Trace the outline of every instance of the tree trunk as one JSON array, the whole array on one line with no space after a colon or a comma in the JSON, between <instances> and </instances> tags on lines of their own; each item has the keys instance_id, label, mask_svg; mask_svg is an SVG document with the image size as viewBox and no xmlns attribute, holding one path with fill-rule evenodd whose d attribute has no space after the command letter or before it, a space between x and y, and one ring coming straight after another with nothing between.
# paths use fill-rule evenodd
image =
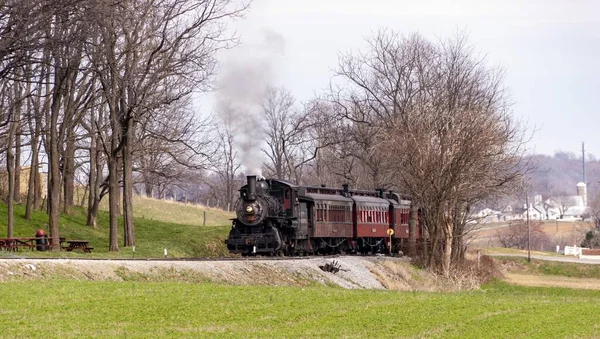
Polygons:
<instances>
[{"instance_id":1,"label":"tree trunk","mask_svg":"<svg viewBox=\"0 0 600 339\"><path fill-rule=\"evenodd\" d=\"M118 237L118 218L120 210L119 205L120 192L119 181L119 165L120 161L119 156L120 152L118 142L121 137L119 120L117 113L110 113L110 121L112 133L110 147L110 153L108 157L109 177L109 251L119 252ZM111 109L116 108L113 104Z\"/></svg>"},{"instance_id":2,"label":"tree trunk","mask_svg":"<svg viewBox=\"0 0 600 339\"><path fill-rule=\"evenodd\" d=\"M94 194L93 198L90 191L91 204L88 210L87 221L86 225L91 226L95 229L97 229L97 216L99 208L99 204L101 200L100 193L100 186L102 183L103 178L102 177L102 165L98 159L96 162L96 169L95 182L91 184L94 186Z\"/></svg>"},{"instance_id":3,"label":"tree trunk","mask_svg":"<svg viewBox=\"0 0 600 339\"><path fill-rule=\"evenodd\" d=\"M97 195L97 191L99 188L96 184L96 175L102 175L96 172L97 152L97 148L95 128L95 122L93 116L90 125L91 130L90 133L90 143L89 156L90 160L89 177L88 183L89 189L88 201L87 208L87 216L86 225L96 227L96 214L94 210L94 205Z\"/></svg>"},{"instance_id":4,"label":"tree trunk","mask_svg":"<svg viewBox=\"0 0 600 339\"><path fill-rule=\"evenodd\" d=\"M98 148L96 154L96 173L95 192L94 203L92 207L91 214L92 225L87 224L97 229L97 214L99 209L99 205L102 198L100 194L100 188L103 182L103 165L102 154ZM101 141L99 136L97 136L96 144L97 149Z\"/></svg>"},{"instance_id":5,"label":"tree trunk","mask_svg":"<svg viewBox=\"0 0 600 339\"><path fill-rule=\"evenodd\" d=\"M153 185L149 183L149 180L147 180L144 184L145 191L146 197L153 198Z\"/></svg>"},{"instance_id":6,"label":"tree trunk","mask_svg":"<svg viewBox=\"0 0 600 339\"><path fill-rule=\"evenodd\" d=\"M40 105L41 90L34 102L27 100L27 109L29 129L31 136L31 165L29 175L27 195L25 217L26 220L31 220L31 215L34 209L38 207L39 199L35 200L40 193L39 187L39 175L38 171L39 163L39 141L41 130L40 122L39 121L41 112Z\"/></svg>"},{"instance_id":7,"label":"tree trunk","mask_svg":"<svg viewBox=\"0 0 600 339\"><path fill-rule=\"evenodd\" d=\"M10 124L9 130L7 150L7 160L8 182L8 187L7 206L8 210L7 231L7 237L13 237L14 227L14 205L15 183L15 156L13 148L14 138L17 128L18 122L15 118L19 115L15 111L19 108L15 107L12 114L13 120ZM18 98L14 98L18 100Z\"/></svg>"},{"instance_id":8,"label":"tree trunk","mask_svg":"<svg viewBox=\"0 0 600 339\"><path fill-rule=\"evenodd\" d=\"M119 252L118 239L118 211L119 207L118 202L119 198L118 169L118 164L117 153L113 152L112 153L108 160L109 168L109 244L109 251ZM116 141L112 140L112 145L113 149L117 149ZM116 135L112 137L116 140Z\"/></svg>"},{"instance_id":9,"label":"tree trunk","mask_svg":"<svg viewBox=\"0 0 600 339\"><path fill-rule=\"evenodd\" d=\"M43 117L49 117L50 105L51 100L46 99L42 108L40 104L41 96L36 99L36 107L34 119L35 123L35 131L34 135L37 136L38 141L35 146L36 147L35 151L37 162L37 166L39 166L39 155L42 144L40 141L42 134ZM36 167L35 185L34 189L33 206L34 210L43 208L42 194L47 193L49 177L48 172L46 175L46 189L42 190L41 176L38 172L38 168ZM50 75L47 71L47 66L44 66L45 78L45 89L44 98L51 98L50 81ZM47 51L44 51L44 60L48 60ZM43 146L49 146L46 139ZM42 137L42 141L44 141Z\"/></svg>"},{"instance_id":10,"label":"tree trunk","mask_svg":"<svg viewBox=\"0 0 600 339\"><path fill-rule=\"evenodd\" d=\"M465 221L461 212L460 213L461 209L457 208L455 211L453 221L453 230L452 253L452 262L456 265L461 264L464 260L466 248L464 245L464 241L463 236L465 232Z\"/></svg>"},{"instance_id":11,"label":"tree trunk","mask_svg":"<svg viewBox=\"0 0 600 339\"><path fill-rule=\"evenodd\" d=\"M426 254L427 258L427 267L434 267L441 255L439 249L439 244L440 242L438 228L439 221L435 220L429 220L427 227L429 239L429 244L428 249ZM434 212L430 214L435 215Z\"/></svg>"},{"instance_id":12,"label":"tree trunk","mask_svg":"<svg viewBox=\"0 0 600 339\"><path fill-rule=\"evenodd\" d=\"M416 237L417 233L418 211L418 207L413 202L410 207L410 211L408 223L409 232L408 239L408 256L412 258L416 255Z\"/></svg>"},{"instance_id":13,"label":"tree trunk","mask_svg":"<svg viewBox=\"0 0 600 339\"><path fill-rule=\"evenodd\" d=\"M123 165L122 163L123 161L119 153L121 152L117 152L116 156L117 158L117 173L116 171L117 177L116 182L118 188L116 192L116 212L118 216L122 216L122 196L121 198L122 192L122 187L119 179L122 178L123 173L122 172Z\"/></svg>"},{"instance_id":14,"label":"tree trunk","mask_svg":"<svg viewBox=\"0 0 600 339\"><path fill-rule=\"evenodd\" d=\"M452 259L452 253L453 237L454 225L453 220L449 217L444 217L444 249L442 259L442 267L444 276L449 277Z\"/></svg>"},{"instance_id":15,"label":"tree trunk","mask_svg":"<svg viewBox=\"0 0 600 339\"><path fill-rule=\"evenodd\" d=\"M63 156L63 213L70 213L74 205L74 171L75 163L74 165L75 142L73 132L70 128L66 133L66 145L65 150Z\"/></svg>"},{"instance_id":16,"label":"tree trunk","mask_svg":"<svg viewBox=\"0 0 600 339\"><path fill-rule=\"evenodd\" d=\"M89 180L90 190L88 203L87 224L97 230L97 215L101 198L101 190L100 188L103 181L102 143L101 132L98 128L103 122L103 109L101 106L96 113L98 113L97 118L92 113L90 124L90 176L90 182Z\"/></svg>"},{"instance_id":17,"label":"tree trunk","mask_svg":"<svg viewBox=\"0 0 600 339\"><path fill-rule=\"evenodd\" d=\"M133 130L133 119L129 119L126 123L125 130L124 128L125 137L123 141L122 153L123 165L123 196L124 228L124 246L129 247L135 245L133 212L132 200L133 190L132 167L133 167L132 154Z\"/></svg>"},{"instance_id":18,"label":"tree trunk","mask_svg":"<svg viewBox=\"0 0 600 339\"><path fill-rule=\"evenodd\" d=\"M14 193L13 197L14 201L19 203L22 201L21 196L22 192L21 191L21 132L20 123L21 119L20 114L20 110L21 104L17 104L19 110L17 120L17 126L15 132L15 143L14 166L14 174L15 172L14 180L15 184L14 189Z\"/></svg>"},{"instance_id":19,"label":"tree trunk","mask_svg":"<svg viewBox=\"0 0 600 339\"><path fill-rule=\"evenodd\" d=\"M452 258L452 235L446 235L445 239L444 250L444 254L442 262L443 268L443 272L444 276L448 277L450 273L450 270Z\"/></svg>"},{"instance_id":20,"label":"tree trunk","mask_svg":"<svg viewBox=\"0 0 600 339\"><path fill-rule=\"evenodd\" d=\"M35 194L37 190L38 177L39 177L38 173L39 159L38 151L39 135L34 133L32 140L32 144L31 148L32 154L31 167L30 167L28 187L26 206L25 219L27 220L31 220L31 216L33 209L37 207L35 204Z\"/></svg>"},{"instance_id":21,"label":"tree trunk","mask_svg":"<svg viewBox=\"0 0 600 339\"><path fill-rule=\"evenodd\" d=\"M88 198L89 186L86 185L83 190L83 195L82 193L81 199L78 203L78 206L82 208L84 207Z\"/></svg>"},{"instance_id":22,"label":"tree trunk","mask_svg":"<svg viewBox=\"0 0 600 339\"><path fill-rule=\"evenodd\" d=\"M459 232L455 229L454 236L453 234L452 253L452 262L456 264L460 264L464 261L466 248L462 240L462 237Z\"/></svg>"},{"instance_id":23,"label":"tree trunk","mask_svg":"<svg viewBox=\"0 0 600 339\"><path fill-rule=\"evenodd\" d=\"M49 169L48 192L48 207L49 219L50 237L53 239L51 247L55 250L59 250L59 225L60 203L61 183L59 162L58 131L58 119L60 112L60 108L62 80L60 79L60 75L56 75L56 83L53 95L51 109L51 123L49 128L50 132L49 145Z\"/></svg>"}]
</instances>

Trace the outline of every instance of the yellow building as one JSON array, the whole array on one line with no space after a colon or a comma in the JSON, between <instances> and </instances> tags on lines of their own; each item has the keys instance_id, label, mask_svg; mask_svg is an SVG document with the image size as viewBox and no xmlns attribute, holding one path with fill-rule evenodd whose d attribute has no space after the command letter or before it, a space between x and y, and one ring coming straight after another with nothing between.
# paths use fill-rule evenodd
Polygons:
<instances>
[{"instance_id":1,"label":"yellow building","mask_svg":"<svg viewBox=\"0 0 600 339\"><path fill-rule=\"evenodd\" d=\"M20 176L20 193L22 198L26 197L28 189L31 166L21 167ZM8 174L6 170L2 170L4 171L0 171L0 196L5 197L8 193ZM44 172L37 172L40 185L39 187L41 194L44 198L47 194L48 180L48 173Z\"/></svg>"}]
</instances>

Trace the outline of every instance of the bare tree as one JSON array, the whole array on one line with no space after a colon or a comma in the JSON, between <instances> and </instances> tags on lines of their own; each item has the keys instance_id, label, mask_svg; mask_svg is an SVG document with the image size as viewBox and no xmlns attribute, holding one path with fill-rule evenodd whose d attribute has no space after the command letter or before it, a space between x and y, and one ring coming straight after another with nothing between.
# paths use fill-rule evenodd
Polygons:
<instances>
[{"instance_id":1,"label":"bare tree","mask_svg":"<svg viewBox=\"0 0 600 339\"><path fill-rule=\"evenodd\" d=\"M302 110L295 107L295 100L289 91L284 88L278 88L268 87L261 105L266 124L266 142L267 148L261 151L269 158L265 165L270 175L286 180L290 180L300 183L302 175L302 168L310 161L316 157L316 150L320 147L310 135L309 131L316 122L314 115L315 113L309 105Z\"/></svg>"},{"instance_id":2,"label":"bare tree","mask_svg":"<svg viewBox=\"0 0 600 339\"><path fill-rule=\"evenodd\" d=\"M326 184L333 185L340 184L347 181L339 178L344 176L331 169L330 164L338 165L340 171L346 173L354 167L350 164L341 165L337 163L338 156L331 154L338 151L337 146L344 145L342 153L346 151L350 154L350 141L345 132L347 127L343 121L339 120L337 115L333 111L332 106L322 100L317 99L304 104L302 110L294 113L295 118L288 122L288 132L286 137L282 137L288 150L282 153L286 160L287 168L291 174L290 179L295 179L296 184ZM268 138L267 144L274 144L274 138ZM349 160L345 156L341 161Z\"/></svg>"},{"instance_id":3,"label":"bare tree","mask_svg":"<svg viewBox=\"0 0 600 339\"><path fill-rule=\"evenodd\" d=\"M334 92L331 96L342 108L346 118L358 123L381 127L385 132L379 147L392 157L389 165L396 175L398 184L409 192L422 211L422 224L429 237L426 252L428 265L441 268L448 275L455 255L463 252L462 240L469 206L490 195L511 191L527 169L523 154L525 150L522 130L510 114L508 102L503 92L501 72L487 68L481 60L474 58L463 34L435 45L416 35L404 38L392 32L382 31L369 41L370 49L367 54L347 55L341 59L339 75L348 83L346 90Z\"/></svg>"},{"instance_id":4,"label":"bare tree","mask_svg":"<svg viewBox=\"0 0 600 339\"><path fill-rule=\"evenodd\" d=\"M232 40L225 32L225 21L241 14L248 5L237 7L227 0L207 0L201 1L179 0L148 0L140 2L124 1L113 4L99 3L90 15L100 37L101 44L92 45L92 63L100 79L111 122L112 138L109 158L110 251L118 251L117 234L117 194L118 188L117 167L119 154L123 161L124 242L127 247L135 244L131 197L133 186L132 174L133 168L132 145L135 134L135 122L141 119L142 115L187 96L195 89L205 89L214 71L214 56L216 51L226 46Z\"/></svg>"},{"instance_id":5,"label":"bare tree","mask_svg":"<svg viewBox=\"0 0 600 339\"><path fill-rule=\"evenodd\" d=\"M330 137L335 138L338 142L333 143L319 151L315 163L315 177L318 181L311 184L326 184L334 186L339 186L344 183L354 187L360 186L359 182L359 160L353 156L355 150L352 141L349 137L351 128L343 124L336 124L334 125L322 125L323 133L330 133Z\"/></svg>"},{"instance_id":6,"label":"bare tree","mask_svg":"<svg viewBox=\"0 0 600 339\"><path fill-rule=\"evenodd\" d=\"M172 186L186 186L181 184L188 181L193 172L205 170L209 165L209 160L212 155L212 143L210 131L212 127L211 118L199 119L189 107L191 103L187 100L182 100L167 107L149 113L145 115L136 130L136 142L133 151L134 171L140 176L140 183L143 183L146 195L153 196L154 188Z\"/></svg>"},{"instance_id":7,"label":"bare tree","mask_svg":"<svg viewBox=\"0 0 600 339\"><path fill-rule=\"evenodd\" d=\"M108 187L105 183L104 169L105 159L103 150L104 142L108 137L107 133L108 129L105 112L105 106L102 101L100 95L96 94L91 97L89 102L95 102L89 113L80 120L80 124L86 132L89 139L88 154L89 163L87 173L88 180L87 187L88 194L87 197L87 216L86 225L97 228L97 216L99 205L101 200L107 192Z\"/></svg>"},{"instance_id":8,"label":"bare tree","mask_svg":"<svg viewBox=\"0 0 600 339\"><path fill-rule=\"evenodd\" d=\"M552 198L550 198L550 202L554 205L559 209L560 216L561 220L569 207L575 205L575 201L572 200L575 200L564 191L553 191Z\"/></svg>"},{"instance_id":9,"label":"bare tree","mask_svg":"<svg viewBox=\"0 0 600 339\"><path fill-rule=\"evenodd\" d=\"M509 226L501 229L496 232L496 237L503 247L508 248L527 249L528 243L532 249L543 250L544 246L548 246L549 242L549 238L548 237L541 227L542 223L538 221L534 221L530 222L530 229L528 230L526 222L522 220L518 220L509 222Z\"/></svg>"},{"instance_id":10,"label":"bare tree","mask_svg":"<svg viewBox=\"0 0 600 339\"><path fill-rule=\"evenodd\" d=\"M307 132L307 137L313 140L313 144L314 150L312 159L306 163L303 183L316 185L319 184L336 185L339 183L335 174L328 168L329 161L333 160L338 158L329 155L338 144L340 139L345 135L340 131L343 127L343 122L337 118L333 111L333 106L324 100L316 99L305 104L305 110L310 112L309 116L312 120L311 125Z\"/></svg>"},{"instance_id":11,"label":"bare tree","mask_svg":"<svg viewBox=\"0 0 600 339\"><path fill-rule=\"evenodd\" d=\"M589 199L589 206L588 210L592 220L594 227L589 230L585 230L585 237L581 244L582 247L595 248L600 248L600 193L594 195L592 199Z\"/></svg>"},{"instance_id":12,"label":"bare tree","mask_svg":"<svg viewBox=\"0 0 600 339\"><path fill-rule=\"evenodd\" d=\"M265 165L269 171L269 175L282 179L287 180L291 179L290 164L295 150L291 149L292 139L297 132L296 127L299 122L297 111L294 110L294 99L289 91L283 88L275 88L269 87L261 104L266 126L266 137L267 149L262 150L269 160Z\"/></svg>"},{"instance_id":13,"label":"bare tree","mask_svg":"<svg viewBox=\"0 0 600 339\"><path fill-rule=\"evenodd\" d=\"M0 3L0 79L10 78L16 80L22 80L22 78L17 76L13 73L15 69L38 62L38 56L34 53L42 48L46 42L45 38L46 28L49 22L51 21L57 7L69 7L70 1L5 0ZM0 122L0 126L8 122Z\"/></svg>"},{"instance_id":14,"label":"bare tree","mask_svg":"<svg viewBox=\"0 0 600 339\"><path fill-rule=\"evenodd\" d=\"M224 120L217 130L218 143L217 150L214 154L214 160L210 169L215 175L208 178L206 183L215 196L222 196L224 201L223 207L232 207L237 198L237 189L241 186L243 182L239 177L241 165L238 153L236 149L235 130L233 120L235 117L229 112L222 112L219 114Z\"/></svg>"}]
</instances>

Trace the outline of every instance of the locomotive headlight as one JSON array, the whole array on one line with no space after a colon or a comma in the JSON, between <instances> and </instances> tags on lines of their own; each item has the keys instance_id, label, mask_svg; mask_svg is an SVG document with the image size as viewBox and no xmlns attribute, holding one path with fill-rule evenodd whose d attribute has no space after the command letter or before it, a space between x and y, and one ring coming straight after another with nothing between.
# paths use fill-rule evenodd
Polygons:
<instances>
[{"instance_id":1,"label":"locomotive headlight","mask_svg":"<svg viewBox=\"0 0 600 339\"><path fill-rule=\"evenodd\" d=\"M252 213L253 211L252 205L251 207L250 205L246 207L246 212L248 213Z\"/></svg>"}]
</instances>

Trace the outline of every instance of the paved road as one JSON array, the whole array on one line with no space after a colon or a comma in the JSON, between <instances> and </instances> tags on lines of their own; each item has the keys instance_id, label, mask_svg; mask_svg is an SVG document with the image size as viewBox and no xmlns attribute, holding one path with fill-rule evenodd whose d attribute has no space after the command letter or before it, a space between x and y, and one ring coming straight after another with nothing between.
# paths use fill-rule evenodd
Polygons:
<instances>
[{"instance_id":1,"label":"paved road","mask_svg":"<svg viewBox=\"0 0 600 339\"><path fill-rule=\"evenodd\" d=\"M571 256L554 256L536 255L532 254L531 256L532 260L543 260L548 261L567 262L574 263L591 264L595 264L600 265L600 258L596 259L579 258ZM488 254L489 256L500 257L522 257L527 258L527 254Z\"/></svg>"},{"instance_id":2,"label":"paved road","mask_svg":"<svg viewBox=\"0 0 600 339\"><path fill-rule=\"evenodd\" d=\"M509 223L495 223L491 224L484 224L478 225L472 230L476 232L479 231L486 231L488 230L501 228L508 227L509 225Z\"/></svg>"}]
</instances>

